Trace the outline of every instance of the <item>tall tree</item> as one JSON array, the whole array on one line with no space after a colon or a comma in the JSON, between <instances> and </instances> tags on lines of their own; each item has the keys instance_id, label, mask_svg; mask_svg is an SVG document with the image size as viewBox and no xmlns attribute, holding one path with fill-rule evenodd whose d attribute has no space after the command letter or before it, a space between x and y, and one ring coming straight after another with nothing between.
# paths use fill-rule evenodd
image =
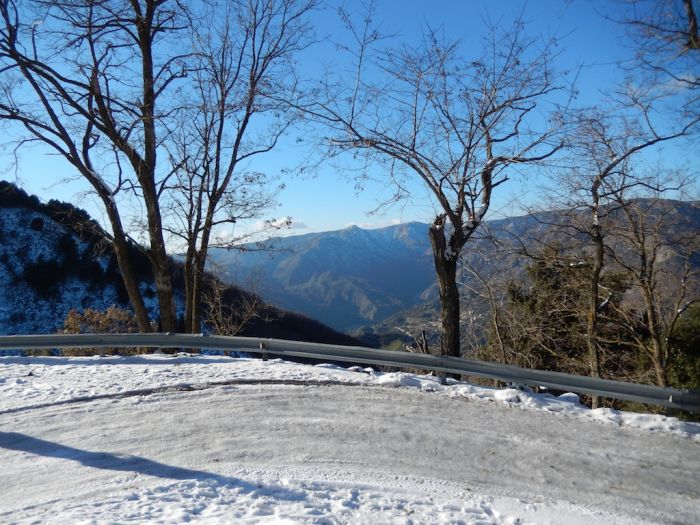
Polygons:
<instances>
[{"instance_id":1,"label":"tall tree","mask_svg":"<svg viewBox=\"0 0 700 525\"><path fill-rule=\"evenodd\" d=\"M427 30L418 46L403 45L397 49L377 49L370 61L373 46L382 42L371 27L372 15L365 17L363 25L354 25L345 17L355 41L356 74L351 79L325 85L327 100L309 105L306 110L331 128L328 134L333 154L350 151L379 166L397 187L397 199L405 197L415 180L428 190L430 201L439 209L429 230L439 288L442 333L441 354L460 356L460 295L456 279L460 255L490 208L494 191L509 180L517 168L540 163L554 155L562 145L562 109L553 102L562 86L561 79L552 69L553 43L527 38L522 20L518 19L508 28L491 27L483 44L483 53L476 57L463 57L459 43L445 41L436 30ZM558 99L566 103L567 96Z\"/></svg>"},{"instance_id":2,"label":"tall tree","mask_svg":"<svg viewBox=\"0 0 700 525\"><path fill-rule=\"evenodd\" d=\"M573 154L570 168L565 171L564 179L558 179L553 200L571 211L570 218L558 226L573 232L572 238L577 238L590 253L589 280L587 303L586 343L588 350L589 373L593 377L601 377L601 355L605 351L599 328L601 305L607 304L608 294L602 284L606 265L606 247L615 242L608 239L608 216L616 210L615 195L628 189L633 182L627 176L633 161L643 151L663 143L686 135L696 124L695 119L685 125L657 129L652 123L653 105L643 94L630 89L622 91L630 97L620 101L606 113L597 110L582 113L570 149ZM597 406L597 398L593 396L592 405ZM579 214L580 210L586 210L586 215Z\"/></svg>"},{"instance_id":3,"label":"tall tree","mask_svg":"<svg viewBox=\"0 0 700 525\"><path fill-rule=\"evenodd\" d=\"M182 16L186 8L175 0L3 0L0 4L0 67L4 97L0 103L0 119L21 124L27 133L26 141L40 141L64 157L92 186L103 203L111 225L117 259L141 330L150 331L148 316L126 249L128 241L117 202L117 196L127 188L141 198L147 221L150 259L159 301L161 328L172 332L176 328L175 305L163 232L159 198L163 181L158 179L157 160L161 139L159 121L170 109L166 103L170 88L185 75L184 56L174 42L180 30L187 26Z\"/></svg>"},{"instance_id":4,"label":"tall tree","mask_svg":"<svg viewBox=\"0 0 700 525\"><path fill-rule=\"evenodd\" d=\"M297 90L294 59L310 42L311 28L305 18L318 5L316 0L243 0L208 5L195 22L203 27L194 41L193 71L190 76L191 86L182 102L181 125L169 138L171 159L175 175L171 180L166 193L171 219L165 230L185 242L185 286L186 290L185 331L200 332L204 272L209 246L231 246L242 241L251 231L233 232L237 225L248 219L258 218L273 204L277 188L267 174L246 169L250 160L272 150L294 119L288 107ZM226 237L216 237L216 229L226 231ZM266 222L272 229L277 223Z\"/></svg>"},{"instance_id":5,"label":"tall tree","mask_svg":"<svg viewBox=\"0 0 700 525\"><path fill-rule=\"evenodd\" d=\"M626 173L633 157L643 150L683 135L687 129L660 134L650 123L649 112L643 110L639 119L630 119L625 116L597 113L584 116L580 122L580 133L574 149L578 152L571 195L580 202L569 202L570 207L575 210L585 207L590 214L587 225L572 223L568 224L583 233L590 246L592 263L590 263L587 326L587 339L590 373L594 378L601 376L599 324L601 306L607 298L602 288L602 281L605 264L606 230L605 224L607 215L615 208L611 207L613 195L626 185ZM593 406L598 402L594 397Z\"/></svg>"}]
</instances>

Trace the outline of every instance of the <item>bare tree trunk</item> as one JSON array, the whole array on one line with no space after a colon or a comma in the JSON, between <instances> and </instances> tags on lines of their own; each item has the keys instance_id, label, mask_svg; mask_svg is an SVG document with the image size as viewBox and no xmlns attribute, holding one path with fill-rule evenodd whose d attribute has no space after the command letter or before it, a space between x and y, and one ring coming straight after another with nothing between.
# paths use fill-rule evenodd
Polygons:
<instances>
[{"instance_id":1,"label":"bare tree trunk","mask_svg":"<svg viewBox=\"0 0 700 525\"><path fill-rule=\"evenodd\" d=\"M135 167L142 188L147 214L150 243L150 255L159 302L162 332L175 332L177 328L176 315L170 271L164 239L158 192L155 185L155 171L157 160L157 139L155 110L156 98L153 54L154 31L154 17L159 3L148 0L142 13L138 4L133 4L137 17L138 42L141 53L143 102L141 107L144 145L143 158Z\"/></svg>"},{"instance_id":2,"label":"bare tree trunk","mask_svg":"<svg viewBox=\"0 0 700 525\"><path fill-rule=\"evenodd\" d=\"M201 330L202 312L203 292L205 268L207 257L207 249L204 247L198 252L193 270L192 303L192 317L190 325L188 327L192 333L199 333Z\"/></svg>"},{"instance_id":3,"label":"bare tree trunk","mask_svg":"<svg viewBox=\"0 0 700 525\"><path fill-rule=\"evenodd\" d=\"M154 273L154 280L156 285L160 311L161 330L165 332L175 332L177 329L177 323L171 278L167 263L159 254L151 257L151 260Z\"/></svg>"},{"instance_id":4,"label":"bare tree trunk","mask_svg":"<svg viewBox=\"0 0 700 525\"><path fill-rule=\"evenodd\" d=\"M658 302L654 296L654 268L656 260L655 254L656 248L652 249L648 256L646 249L646 241L643 220L640 216L640 229L633 229L637 234L640 257L639 280L647 316L647 326L652 344L651 358L658 386L663 387L667 385L663 338L663 330L656 307Z\"/></svg>"},{"instance_id":5,"label":"bare tree trunk","mask_svg":"<svg viewBox=\"0 0 700 525\"><path fill-rule=\"evenodd\" d=\"M208 253L208 248L210 237L210 229L205 226L202 230L202 237L199 249L195 247L196 239L189 243L185 264L185 274L184 276L186 297L184 328L185 333L197 333L201 332L202 320L202 310L205 270Z\"/></svg>"},{"instance_id":6,"label":"bare tree trunk","mask_svg":"<svg viewBox=\"0 0 700 525\"><path fill-rule=\"evenodd\" d=\"M184 331L187 333L195 333L190 331L190 327L192 326L193 310L194 309L193 302L193 273L195 270L195 252L194 247L190 244L188 247L184 265L184 273L185 303L184 326Z\"/></svg>"},{"instance_id":7,"label":"bare tree trunk","mask_svg":"<svg viewBox=\"0 0 700 525\"><path fill-rule=\"evenodd\" d=\"M602 271L604 263L604 241L601 228L598 222L597 207L594 211L593 224L591 232L591 236L594 246L594 251L593 262L590 279L590 291L587 324L587 345L589 357L589 367L591 377L600 377L600 358L598 344L598 321L599 289ZM599 401L598 395L591 395L591 408L597 408Z\"/></svg>"},{"instance_id":8,"label":"bare tree trunk","mask_svg":"<svg viewBox=\"0 0 700 525\"><path fill-rule=\"evenodd\" d=\"M140 332L145 333L152 331L149 315L144 303L143 298L138 286L138 281L135 277L131 264L128 248L128 243L124 232L119 214L111 198L103 199L112 228L113 232L113 246L119 269L130 301L134 311L135 316Z\"/></svg>"},{"instance_id":9,"label":"bare tree trunk","mask_svg":"<svg viewBox=\"0 0 700 525\"><path fill-rule=\"evenodd\" d=\"M160 309L161 330L165 332L175 332L177 328L176 316L171 277L163 235L161 218L157 198L150 196L144 190L144 199L146 203L150 244L149 256L153 271Z\"/></svg>"},{"instance_id":10,"label":"bare tree trunk","mask_svg":"<svg viewBox=\"0 0 700 525\"><path fill-rule=\"evenodd\" d=\"M185 273L186 293L185 333L201 333L204 278L210 238L214 223L214 214L217 206L209 206L205 220L201 230L201 237L198 249L196 245L197 241L195 237L188 242L188 266Z\"/></svg>"},{"instance_id":11,"label":"bare tree trunk","mask_svg":"<svg viewBox=\"0 0 700 525\"><path fill-rule=\"evenodd\" d=\"M655 302L651 291L649 287L643 285L642 293L644 300L648 320L647 324L652 345L651 358L656 378L657 386L663 387L667 387L666 364L664 345L662 339L662 330L655 306Z\"/></svg>"},{"instance_id":12,"label":"bare tree trunk","mask_svg":"<svg viewBox=\"0 0 700 525\"><path fill-rule=\"evenodd\" d=\"M489 290L489 302L491 313L492 326L497 339L498 346L500 351L502 362L504 364L508 364L508 358L501 330L501 321L498 306L493 299L491 292Z\"/></svg>"},{"instance_id":13,"label":"bare tree trunk","mask_svg":"<svg viewBox=\"0 0 700 525\"><path fill-rule=\"evenodd\" d=\"M447 246L444 229L443 218L439 217L430 227L429 234L433 250L435 267L438 280L441 305L441 323L442 327L441 354L447 356L460 357L460 336L459 332L460 314L460 308L459 291L457 285L457 256L447 254Z\"/></svg>"},{"instance_id":14,"label":"bare tree trunk","mask_svg":"<svg viewBox=\"0 0 700 525\"><path fill-rule=\"evenodd\" d=\"M201 307L203 292L204 268L206 261L206 256L197 250L191 249L191 253L188 253L185 265L185 284L186 302L185 307L184 330L187 333L197 333L201 332Z\"/></svg>"},{"instance_id":15,"label":"bare tree trunk","mask_svg":"<svg viewBox=\"0 0 700 525\"><path fill-rule=\"evenodd\" d=\"M197 333L201 331L203 292L203 285L206 263L208 255L208 249L214 224L214 214L216 211L216 205L208 207L201 238L200 247L196 252L195 261L193 272L192 301L193 305L191 325L189 327L193 333Z\"/></svg>"},{"instance_id":16,"label":"bare tree trunk","mask_svg":"<svg viewBox=\"0 0 700 525\"><path fill-rule=\"evenodd\" d=\"M188 323L185 327L185 331L189 333L201 333L201 306L202 298L203 272L200 268L199 261L193 266L192 287L190 291L191 298L187 297L189 302L191 299L191 315Z\"/></svg>"}]
</instances>

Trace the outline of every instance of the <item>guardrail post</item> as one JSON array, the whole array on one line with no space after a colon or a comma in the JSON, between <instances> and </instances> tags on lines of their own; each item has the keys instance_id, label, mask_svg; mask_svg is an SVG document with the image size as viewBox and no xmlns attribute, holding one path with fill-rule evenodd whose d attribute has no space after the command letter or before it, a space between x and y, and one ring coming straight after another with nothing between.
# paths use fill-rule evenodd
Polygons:
<instances>
[{"instance_id":1,"label":"guardrail post","mask_svg":"<svg viewBox=\"0 0 700 525\"><path fill-rule=\"evenodd\" d=\"M268 361L268 352L266 351L266 347L263 341L260 341L259 346L259 347L261 351L262 360L264 361Z\"/></svg>"}]
</instances>

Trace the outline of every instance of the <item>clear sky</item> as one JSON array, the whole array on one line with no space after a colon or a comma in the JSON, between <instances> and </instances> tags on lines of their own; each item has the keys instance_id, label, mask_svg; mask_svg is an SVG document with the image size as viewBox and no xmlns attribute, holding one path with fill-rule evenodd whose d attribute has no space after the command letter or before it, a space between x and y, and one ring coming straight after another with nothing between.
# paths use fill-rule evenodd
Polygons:
<instances>
[{"instance_id":1,"label":"clear sky","mask_svg":"<svg viewBox=\"0 0 700 525\"><path fill-rule=\"evenodd\" d=\"M629 57L632 51L624 46L624 28L604 17L624 7L624 3L601 0L438 0L378 0L377 19L384 30L396 34L398 40L416 42L426 24L442 28L448 38L461 39L466 53L479 54L478 47L484 32L483 16L497 21L502 16L506 22L524 7L528 33L560 36L562 44L561 68L583 65L579 79L580 103L593 103L619 80L621 73L613 62ZM280 205L269 217L291 216L294 221L292 234L337 229L353 224L374 227L416 220L428 222L436 215L425 192L418 185L413 200L395 206L382 214L367 215L392 190L382 184L370 184L359 194L352 179L342 174L332 164L323 164L312 174L284 175L285 189L280 196ZM89 188L80 179L67 183L61 181L72 176L73 172L61 159L38 148L21 152L18 171L9 168L12 151L0 150L0 177L17 181L27 190L43 199L56 198L68 201L86 209L98 219L102 214L96 199L80 194ZM327 7L313 16L320 43L309 50L303 58L303 75L320 75L321 64L334 61L334 39L343 33L336 12L337 2L333 0L324 3ZM306 142L296 143L307 131L295 129L278 149L255 163L257 169L275 173L294 167L309 155ZM527 195L521 184L515 181L508 187L500 187L490 214L494 217L518 213L523 199L531 201L536 197ZM678 150L665 151L664 162L674 163ZM346 9L359 9L359 2L346 0ZM694 151L688 161L697 165L698 156Z\"/></svg>"}]
</instances>

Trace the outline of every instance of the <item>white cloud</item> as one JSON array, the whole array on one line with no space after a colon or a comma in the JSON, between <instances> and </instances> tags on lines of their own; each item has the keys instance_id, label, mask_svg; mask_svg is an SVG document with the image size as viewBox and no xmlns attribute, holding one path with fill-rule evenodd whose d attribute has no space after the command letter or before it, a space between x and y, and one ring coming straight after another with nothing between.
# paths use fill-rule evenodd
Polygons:
<instances>
[{"instance_id":1,"label":"white cloud","mask_svg":"<svg viewBox=\"0 0 700 525\"><path fill-rule=\"evenodd\" d=\"M385 218L380 220L369 222L355 223L351 223L347 226L357 226L363 229L375 229L398 225L403 223L402 219L396 218Z\"/></svg>"},{"instance_id":2,"label":"white cloud","mask_svg":"<svg viewBox=\"0 0 700 525\"><path fill-rule=\"evenodd\" d=\"M269 219L258 223L262 229L272 228L275 229L291 229L293 222L291 217L281 217L279 218Z\"/></svg>"},{"instance_id":3,"label":"white cloud","mask_svg":"<svg viewBox=\"0 0 700 525\"><path fill-rule=\"evenodd\" d=\"M255 225L254 230L261 231L278 230L282 233L287 230L291 230L298 231L307 229L308 227L304 222L295 220L290 217L280 217L278 218L268 219L264 221L258 221Z\"/></svg>"}]
</instances>

